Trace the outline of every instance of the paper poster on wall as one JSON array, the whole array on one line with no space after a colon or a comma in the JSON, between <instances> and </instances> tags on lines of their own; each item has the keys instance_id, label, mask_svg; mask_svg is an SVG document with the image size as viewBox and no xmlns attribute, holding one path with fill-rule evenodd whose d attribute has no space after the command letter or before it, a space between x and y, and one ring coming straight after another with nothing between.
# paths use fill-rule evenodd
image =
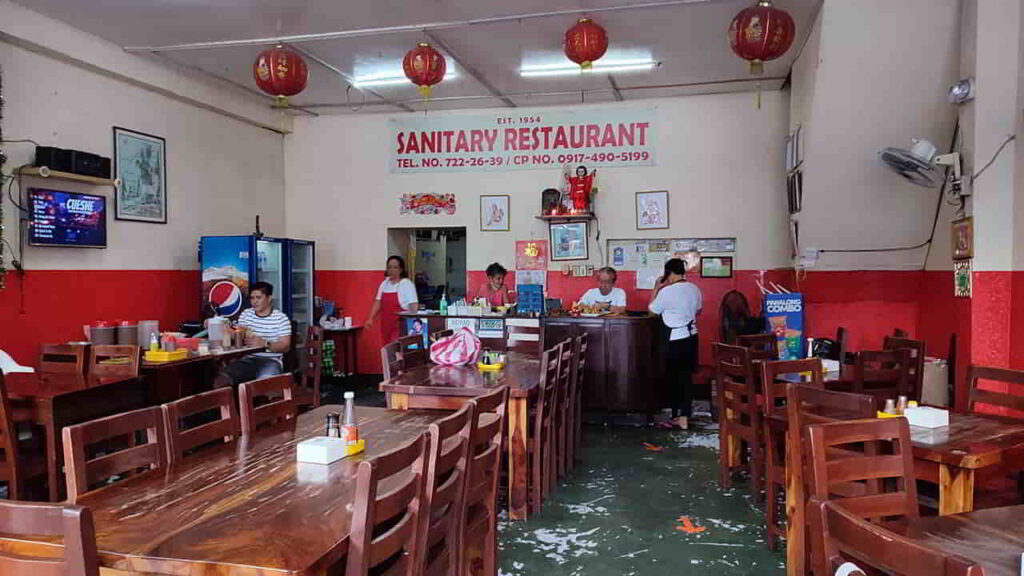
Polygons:
<instances>
[{"instance_id":1,"label":"paper poster on wall","mask_svg":"<svg viewBox=\"0 0 1024 576\"><path fill-rule=\"evenodd\" d=\"M626 261L625 250L621 247L616 247L612 252L612 266L619 268L623 267Z\"/></svg>"},{"instance_id":2,"label":"paper poster on wall","mask_svg":"<svg viewBox=\"0 0 1024 576\"><path fill-rule=\"evenodd\" d=\"M652 240L648 242L648 253L659 252L670 252L670 241L666 240Z\"/></svg>"},{"instance_id":3,"label":"paper poster on wall","mask_svg":"<svg viewBox=\"0 0 1024 576\"><path fill-rule=\"evenodd\" d=\"M663 270L661 269L656 269L646 268L644 269L637 270L636 277L636 289L641 290L653 290L657 280L662 276Z\"/></svg>"},{"instance_id":4,"label":"paper poster on wall","mask_svg":"<svg viewBox=\"0 0 1024 576\"><path fill-rule=\"evenodd\" d=\"M647 267L651 269L663 269L666 262L672 258L672 253L668 252L648 252L648 260Z\"/></svg>"},{"instance_id":5,"label":"paper poster on wall","mask_svg":"<svg viewBox=\"0 0 1024 576\"><path fill-rule=\"evenodd\" d=\"M416 335L422 335L422 348L425 350L429 350L428 330L428 324L426 318L405 318L405 336Z\"/></svg>"},{"instance_id":6,"label":"paper poster on wall","mask_svg":"<svg viewBox=\"0 0 1024 576\"><path fill-rule=\"evenodd\" d=\"M456 331L464 327L475 333L477 332L477 319L473 318L448 318L446 321L446 328Z\"/></svg>"},{"instance_id":7,"label":"paper poster on wall","mask_svg":"<svg viewBox=\"0 0 1024 576\"><path fill-rule=\"evenodd\" d=\"M548 240L518 240L516 243L516 270L546 270L548 259Z\"/></svg>"},{"instance_id":8,"label":"paper poster on wall","mask_svg":"<svg viewBox=\"0 0 1024 576\"><path fill-rule=\"evenodd\" d=\"M445 115L404 115L390 119L390 172L395 173L462 171L497 171L552 168L584 164L589 167L652 166L655 162L656 120L655 107L628 107L569 110L519 111L512 113L504 111L487 114Z\"/></svg>"},{"instance_id":9,"label":"paper poster on wall","mask_svg":"<svg viewBox=\"0 0 1024 576\"><path fill-rule=\"evenodd\" d=\"M803 328L803 303L802 294L796 293L788 294L764 294L764 302L766 329L774 334L778 341L779 356L781 360L793 360L802 358Z\"/></svg>"},{"instance_id":10,"label":"paper poster on wall","mask_svg":"<svg viewBox=\"0 0 1024 576\"><path fill-rule=\"evenodd\" d=\"M516 270L516 285L546 285L547 270Z\"/></svg>"}]
</instances>

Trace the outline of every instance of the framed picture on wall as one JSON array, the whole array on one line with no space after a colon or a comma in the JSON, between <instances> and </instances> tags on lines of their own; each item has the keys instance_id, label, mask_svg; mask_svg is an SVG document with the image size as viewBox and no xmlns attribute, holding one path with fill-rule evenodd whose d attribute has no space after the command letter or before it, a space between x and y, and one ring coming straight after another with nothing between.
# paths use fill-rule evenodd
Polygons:
<instances>
[{"instance_id":1,"label":"framed picture on wall","mask_svg":"<svg viewBox=\"0 0 1024 576\"><path fill-rule=\"evenodd\" d=\"M554 223L550 224L549 239L550 260L555 261L584 260L589 259L588 246L588 223L584 222Z\"/></svg>"},{"instance_id":2,"label":"framed picture on wall","mask_svg":"<svg viewBox=\"0 0 1024 576\"><path fill-rule=\"evenodd\" d=\"M159 223L167 223L167 215L166 143L164 138L122 128L114 127L114 174L119 183L116 189L115 200L115 219Z\"/></svg>"},{"instance_id":3,"label":"framed picture on wall","mask_svg":"<svg viewBox=\"0 0 1024 576\"><path fill-rule=\"evenodd\" d=\"M480 200L480 227L481 231L510 231L510 226L509 219L510 199L510 195L481 195Z\"/></svg>"},{"instance_id":4,"label":"framed picture on wall","mask_svg":"<svg viewBox=\"0 0 1024 576\"><path fill-rule=\"evenodd\" d=\"M965 259L973 257L973 222L971 217L967 217L952 222L952 249L953 259Z\"/></svg>"},{"instance_id":5,"label":"framed picture on wall","mask_svg":"<svg viewBox=\"0 0 1024 576\"><path fill-rule=\"evenodd\" d=\"M636 206L636 228L640 230L663 229L669 228L669 214L668 191L652 191L648 192L637 192L635 196Z\"/></svg>"},{"instance_id":6,"label":"framed picture on wall","mask_svg":"<svg viewBox=\"0 0 1024 576\"><path fill-rule=\"evenodd\" d=\"M957 298L970 298L972 295L972 280L971 273L972 267L970 258L954 261L954 296Z\"/></svg>"},{"instance_id":7,"label":"framed picture on wall","mask_svg":"<svg viewBox=\"0 0 1024 576\"><path fill-rule=\"evenodd\" d=\"M733 274L733 258L722 256L710 256L708 257L701 257L700 262L700 276L703 278L731 278Z\"/></svg>"}]
</instances>

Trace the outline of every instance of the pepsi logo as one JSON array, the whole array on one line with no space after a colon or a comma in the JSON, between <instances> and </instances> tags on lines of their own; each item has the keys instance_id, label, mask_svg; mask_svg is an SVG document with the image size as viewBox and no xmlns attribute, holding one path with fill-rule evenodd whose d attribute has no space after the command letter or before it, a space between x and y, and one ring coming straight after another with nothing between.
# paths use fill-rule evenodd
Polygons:
<instances>
[{"instance_id":1,"label":"pepsi logo","mask_svg":"<svg viewBox=\"0 0 1024 576\"><path fill-rule=\"evenodd\" d=\"M216 311L217 315L224 316L233 316L241 311L243 303L242 293L238 286L231 282L227 281L222 281L217 283L212 287L208 296L209 301Z\"/></svg>"}]
</instances>

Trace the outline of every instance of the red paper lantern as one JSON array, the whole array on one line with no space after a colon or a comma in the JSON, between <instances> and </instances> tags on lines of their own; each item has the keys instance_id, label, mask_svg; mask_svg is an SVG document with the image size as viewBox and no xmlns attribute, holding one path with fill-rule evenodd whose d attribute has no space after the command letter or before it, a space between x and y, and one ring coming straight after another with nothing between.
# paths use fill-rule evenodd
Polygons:
<instances>
[{"instance_id":1,"label":"red paper lantern","mask_svg":"<svg viewBox=\"0 0 1024 576\"><path fill-rule=\"evenodd\" d=\"M417 86L420 93L424 98L428 97L432 86L442 82L446 72L446 61L443 55L427 43L420 43L415 47L407 52L403 61L403 69L407 78Z\"/></svg>"},{"instance_id":2,"label":"red paper lantern","mask_svg":"<svg viewBox=\"0 0 1024 576\"><path fill-rule=\"evenodd\" d=\"M253 65L253 76L260 89L276 98L275 106L284 107L288 105L287 98L300 93L305 89L308 79L308 68L303 58L297 53L282 46L262 51L258 56Z\"/></svg>"},{"instance_id":3,"label":"red paper lantern","mask_svg":"<svg viewBox=\"0 0 1024 576\"><path fill-rule=\"evenodd\" d=\"M755 5L747 8L738 13L729 27L728 34L731 47L735 54L750 62L751 74L763 74L763 62L773 60L785 54L792 44L795 34L795 23L791 16L786 12L773 6L770 0L759 0Z\"/></svg>"},{"instance_id":4,"label":"red paper lantern","mask_svg":"<svg viewBox=\"0 0 1024 576\"><path fill-rule=\"evenodd\" d=\"M581 69L590 69L593 63L604 55L608 47L608 39L606 31L600 26L587 18L580 18L577 23L566 32L564 43L564 52L569 59L580 65Z\"/></svg>"}]
</instances>

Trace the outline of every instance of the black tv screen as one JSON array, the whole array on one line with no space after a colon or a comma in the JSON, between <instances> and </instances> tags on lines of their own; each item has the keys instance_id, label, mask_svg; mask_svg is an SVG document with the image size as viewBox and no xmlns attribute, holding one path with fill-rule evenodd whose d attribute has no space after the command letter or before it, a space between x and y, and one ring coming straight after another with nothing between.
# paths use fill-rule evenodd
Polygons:
<instances>
[{"instance_id":1,"label":"black tv screen","mask_svg":"<svg viewBox=\"0 0 1024 576\"><path fill-rule=\"evenodd\" d=\"M29 192L29 206L31 222L29 237L29 244L37 246L55 246L103 248L107 246L106 232L106 198L102 196L32 188Z\"/></svg>"}]
</instances>

